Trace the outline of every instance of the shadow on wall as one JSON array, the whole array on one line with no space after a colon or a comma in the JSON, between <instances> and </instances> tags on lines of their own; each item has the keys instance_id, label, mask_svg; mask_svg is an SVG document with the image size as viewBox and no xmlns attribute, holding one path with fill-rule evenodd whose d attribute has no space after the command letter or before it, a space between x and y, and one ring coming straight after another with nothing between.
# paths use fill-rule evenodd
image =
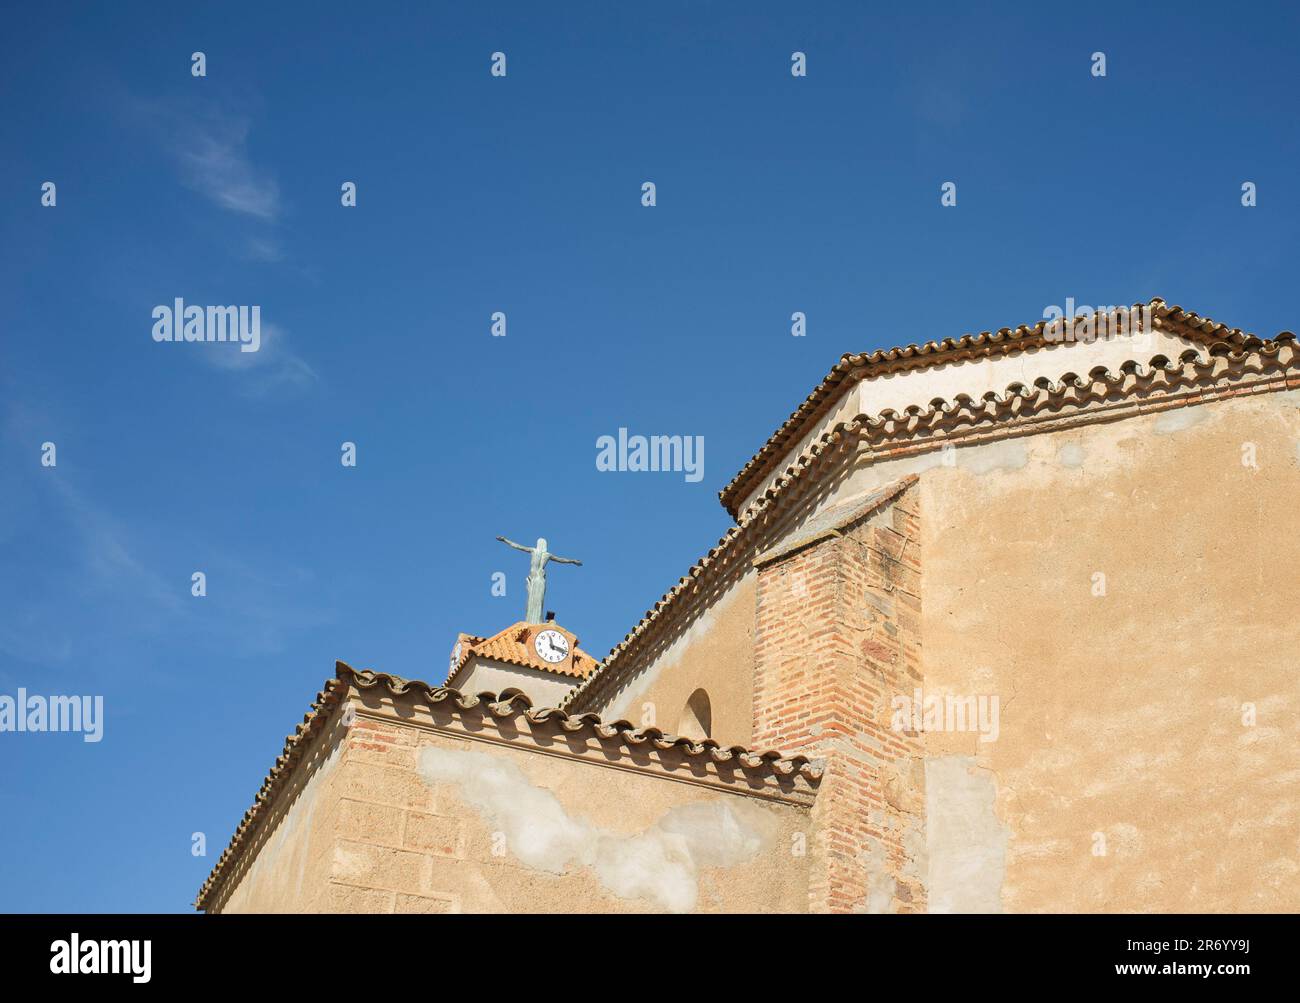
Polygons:
<instances>
[{"instance_id":1,"label":"shadow on wall","mask_svg":"<svg viewBox=\"0 0 1300 1003\"><path fill-rule=\"evenodd\" d=\"M677 735L697 742L711 736L711 706L709 696L702 687L694 691L688 699L679 719L676 731Z\"/></svg>"}]
</instances>

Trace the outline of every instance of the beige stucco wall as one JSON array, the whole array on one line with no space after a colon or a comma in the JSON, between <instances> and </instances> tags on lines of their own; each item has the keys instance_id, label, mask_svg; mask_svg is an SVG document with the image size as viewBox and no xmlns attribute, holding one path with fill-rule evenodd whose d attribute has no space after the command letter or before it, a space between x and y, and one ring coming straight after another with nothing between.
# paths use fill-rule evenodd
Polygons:
<instances>
[{"instance_id":1,"label":"beige stucco wall","mask_svg":"<svg viewBox=\"0 0 1300 1003\"><path fill-rule=\"evenodd\" d=\"M653 724L670 731L677 728L685 703L697 688L704 688L710 697L714 717L713 737L725 744L753 743L754 577L752 573L722 589L701 614L689 618L673 615L689 623L660 651L637 659L645 663L619 683L619 687L592 709L608 718L625 718L639 724ZM1067 342L994 357L949 363L922 370L867 379L850 391L824 419L813 425L787 452L782 467L838 422L891 409L901 412L911 405L927 406L936 396L951 400L962 392L976 398L991 389L1000 393L1017 381L1029 384L1042 375L1055 381L1072 369L1083 374L1100 365L1115 370L1130 357L1146 360L1160 352L1174 359L1195 345L1190 341L1155 328L1087 343ZM939 454L932 453L901 462L880 463L827 493L813 511L818 512L909 473L931 470L942 462ZM775 474L765 479L746 500L746 506L773 482ZM974 462L1000 464L996 450ZM786 527L786 532L797 532L800 522Z\"/></svg>"},{"instance_id":2,"label":"beige stucco wall","mask_svg":"<svg viewBox=\"0 0 1300 1003\"><path fill-rule=\"evenodd\" d=\"M302 913L328 910L329 874L334 864L335 834L343 804L341 800L342 767L347 759L346 732L335 712L326 729L301 762L264 825L258 827L247 852L230 868L231 879L209 911L268 913Z\"/></svg>"},{"instance_id":3,"label":"beige stucco wall","mask_svg":"<svg viewBox=\"0 0 1300 1003\"><path fill-rule=\"evenodd\" d=\"M931 732L927 737L928 857L931 908L965 911L1211 911L1300 909L1300 630L1292 602L1300 544L1288 523L1300 491L1300 396L1295 391L1247 397L958 450L952 467L942 465L936 454L863 468L841 490L847 495L920 468L924 518L923 647L925 695L997 696L1000 709L996 741L981 741L976 733Z\"/></svg>"},{"instance_id":4,"label":"beige stucco wall","mask_svg":"<svg viewBox=\"0 0 1300 1003\"><path fill-rule=\"evenodd\" d=\"M227 902L223 911L459 912L798 912L807 909L809 810L814 795L806 782L787 798L770 776L764 785L716 765L707 755L690 759L648 746L620 752L618 744L564 734L553 728L535 737L520 714L500 719L484 712L439 718L417 702L366 693L355 698L360 712L335 752L306 784L313 795L289 811L303 852L273 835Z\"/></svg>"},{"instance_id":5,"label":"beige stucco wall","mask_svg":"<svg viewBox=\"0 0 1300 1003\"><path fill-rule=\"evenodd\" d=\"M1300 637L1291 599L1300 547L1287 522L1300 491L1300 391L1237 397L1084 425L887 459L867 454L816 503L823 509L917 472L922 531L921 656L924 696L975 698L995 708L994 732L935 730L923 735L924 830L914 850L930 911L1300 911L1300 695L1295 654ZM756 799L594 750L500 733L497 741L400 714L390 702L373 705L334 755L320 754L312 786L288 804L230 899L231 910L289 908L409 911L803 910L808 900L808 859L789 850L816 843L805 805ZM600 708L603 717L641 721L650 702L656 725L670 731L694 688L709 689L717 740L751 745L755 581L752 572L734 581ZM708 835L741 833L719 857Z\"/></svg>"},{"instance_id":6,"label":"beige stucco wall","mask_svg":"<svg viewBox=\"0 0 1300 1003\"><path fill-rule=\"evenodd\" d=\"M753 726L752 704L754 656L755 573L751 570L724 592L641 671L632 673L595 711L608 720L624 718L638 725L654 725L668 732L676 732L691 694L699 687L707 691L712 711L712 737L723 745L751 745Z\"/></svg>"},{"instance_id":7,"label":"beige stucco wall","mask_svg":"<svg viewBox=\"0 0 1300 1003\"><path fill-rule=\"evenodd\" d=\"M888 459L864 454L857 469L817 503L817 512L914 473L919 473L926 559L922 585L923 696L997 699L996 737L936 730L925 735L926 832L921 857L931 911L1216 911L1300 909L1300 633L1292 602L1300 545L1287 522L1300 493L1300 391L1236 397L975 445ZM748 656L725 662L689 636L635 696L684 697L695 680L753 672ZM1078 355L1080 372L1100 363L1095 355Z\"/></svg>"},{"instance_id":8,"label":"beige stucco wall","mask_svg":"<svg viewBox=\"0 0 1300 1003\"><path fill-rule=\"evenodd\" d=\"M809 827L807 811L653 777L431 734L421 736L414 752L417 772L433 789L438 810L457 833L459 859L434 859L427 876L428 887L448 896L460 910L479 912L731 912L804 911L807 897L807 856L794 856L796 840L804 840ZM364 868L355 877L369 879Z\"/></svg>"}]
</instances>

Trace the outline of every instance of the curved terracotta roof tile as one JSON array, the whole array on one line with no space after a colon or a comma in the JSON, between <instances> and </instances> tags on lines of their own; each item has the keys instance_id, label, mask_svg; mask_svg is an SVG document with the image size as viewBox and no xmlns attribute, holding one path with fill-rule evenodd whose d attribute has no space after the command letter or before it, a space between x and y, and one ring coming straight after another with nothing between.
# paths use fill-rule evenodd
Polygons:
<instances>
[{"instance_id":1,"label":"curved terracotta roof tile","mask_svg":"<svg viewBox=\"0 0 1300 1003\"><path fill-rule=\"evenodd\" d=\"M708 757L714 763L735 763L750 771L762 771L784 777L799 774L812 785L819 784L823 771L821 765L800 754L789 758L776 751L756 753L738 745L723 750L714 740L696 741L663 732L655 727L639 729L626 720L605 722L595 713L570 714L558 708L534 708L529 698L518 689L474 694L371 670L357 670L339 660L334 678L326 683L293 735L287 737L284 749L264 779L252 806L245 812L230 841L196 896L194 908L202 909L257 830L266 811L306 751L312 737L320 731L352 685L362 691L381 689L394 696L415 695L432 706L446 703L462 711L483 708L496 719L522 717L535 724L555 723L569 733L588 730L604 741L616 740L631 748L649 743L660 751L677 750L688 758Z\"/></svg>"},{"instance_id":2,"label":"curved terracotta roof tile","mask_svg":"<svg viewBox=\"0 0 1300 1003\"><path fill-rule=\"evenodd\" d=\"M739 517L739 503L770 470L786 450L803 435L811 421L825 413L844 387L858 382L861 378L940 364L1043 343L1048 321L1040 321L1031 326L1024 325L934 341L862 353L845 353L821 382L764 443L719 493L720 500L733 517ZM1150 308L1156 324L1169 332L1209 343L1220 341L1248 349L1267 342L1252 334L1230 327L1176 306L1169 306L1158 296L1147 303L1134 303L1132 309Z\"/></svg>"},{"instance_id":3,"label":"curved terracotta roof tile","mask_svg":"<svg viewBox=\"0 0 1300 1003\"><path fill-rule=\"evenodd\" d=\"M557 723L566 731L574 732L589 729L603 739L617 739L629 746L639 746L648 743L661 750L677 749L690 758L708 754L716 762L740 761L751 768L780 765L785 773L797 771L813 782L820 778L822 769L804 755L788 757L777 751L754 752L742 746L732 746L725 749L712 739L695 740L671 734L655 727L638 728L626 720L606 722L594 713L571 714L554 707L534 708L527 695L517 690L504 691L500 696L487 692L470 695L453 688L432 685L370 670L357 670L340 661L337 666L338 678L349 682L362 691L382 687L394 695L415 694L432 705L449 701L463 711L485 704L490 714L498 718L521 716L534 724Z\"/></svg>"},{"instance_id":4,"label":"curved terracotta roof tile","mask_svg":"<svg viewBox=\"0 0 1300 1003\"><path fill-rule=\"evenodd\" d=\"M1222 378L1222 370L1263 371L1263 359L1290 370L1300 368L1296 334L1284 331L1268 342L1232 329L1229 340L1208 346L1205 356L1191 348L1181 354L1176 364L1163 355L1153 356L1145 367L1135 359L1120 363L1118 374L1103 366L1094 367L1087 379L1068 372L1055 382L1040 376L1033 391L1020 382L1011 383L1002 394L990 390L977 402L965 393L956 394L952 401L935 397L925 411L908 407L904 416L888 408L877 416L862 415L837 423L806 448L741 515L739 520L642 618L607 655L600 668L569 693L560 707L582 707L624 677L624 663L688 591L697 591L699 580L714 573L727 559L737 540L748 535L749 527L761 525L789 487L829 451L849 439L877 447L907 436L932 435L1028 415L1069 402L1080 407L1091 403L1128 399L1152 390L1171 390Z\"/></svg>"},{"instance_id":5,"label":"curved terracotta roof tile","mask_svg":"<svg viewBox=\"0 0 1300 1003\"><path fill-rule=\"evenodd\" d=\"M461 648L459 656L451 666L446 682L450 684L474 656L547 673L585 679L599 667L599 662L578 646L576 635L554 622L535 624L519 621L491 636L483 637L460 633L457 640ZM547 629L557 630L569 639L572 648L570 656L557 663L548 663L538 657L530 639L538 632Z\"/></svg>"}]
</instances>

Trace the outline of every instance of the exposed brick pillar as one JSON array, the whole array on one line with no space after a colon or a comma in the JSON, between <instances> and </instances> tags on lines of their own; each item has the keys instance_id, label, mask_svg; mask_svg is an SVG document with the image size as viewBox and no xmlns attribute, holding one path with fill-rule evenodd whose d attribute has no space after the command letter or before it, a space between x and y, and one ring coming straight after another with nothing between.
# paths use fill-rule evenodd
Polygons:
<instances>
[{"instance_id":1,"label":"exposed brick pillar","mask_svg":"<svg viewBox=\"0 0 1300 1003\"><path fill-rule=\"evenodd\" d=\"M920 597L921 563L919 492L915 476L815 517L758 558L754 745L825 760L826 770L814 810L813 863L809 907L813 912L924 911L924 778L921 746L916 734L891 730L892 699L920 688Z\"/></svg>"}]
</instances>

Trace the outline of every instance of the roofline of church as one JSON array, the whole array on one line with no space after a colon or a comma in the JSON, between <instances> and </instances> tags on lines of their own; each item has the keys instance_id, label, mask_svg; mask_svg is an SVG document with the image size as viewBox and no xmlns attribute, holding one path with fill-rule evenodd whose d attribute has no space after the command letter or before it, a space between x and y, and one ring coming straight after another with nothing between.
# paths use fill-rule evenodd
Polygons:
<instances>
[{"instance_id":1,"label":"roofline of church","mask_svg":"<svg viewBox=\"0 0 1300 1003\"><path fill-rule=\"evenodd\" d=\"M689 597L703 595L748 544L752 550L797 498L810 473L847 452L889 460L943 448L947 444L972 445L995 439L1049 432L1066 427L1203 404L1244 393L1268 393L1300 388L1300 351L1295 334L1284 331L1268 342L1245 334L1239 345L1221 338L1214 340L1205 355L1189 347L1175 363L1163 354L1153 356L1145 366L1132 359L1121 364L1116 372L1099 365L1083 377L1068 371L1056 382L1039 377L1031 388L1020 382L1011 383L1003 395L988 390L979 401L960 393L950 402L938 397L925 409L912 405L901 414L889 408L876 416L859 415L850 421L837 423L801 452L776 481L742 513L739 520L640 620L608 654L599 668L565 698L560 708L576 712L596 706L599 698L645 663L636 658L654 639L690 613Z\"/></svg>"},{"instance_id":2,"label":"roofline of church","mask_svg":"<svg viewBox=\"0 0 1300 1003\"><path fill-rule=\"evenodd\" d=\"M337 660L334 678L327 681L293 734L286 738L283 750L264 779L251 807L246 811L226 847L196 895L194 909L205 910L257 836L265 816L353 689L364 691L377 688L394 697L409 695L432 706L449 702L458 712L480 708L495 719L523 717L532 725L554 725L566 733L586 732L597 740L616 741L628 749L647 744L660 752L672 750L691 759L699 758L740 771L747 779L773 778L783 791L799 789L808 804L822 778L823 765L803 755L787 756L777 751L757 752L740 745L724 747L712 739L694 740L673 735L654 727L639 728L624 719L606 723L597 714L570 714L558 708L534 708L527 695L517 690L469 694L456 689L369 670L359 670ZM796 797L776 791L768 791L766 796ZM747 787L744 794L761 797Z\"/></svg>"},{"instance_id":3,"label":"roofline of church","mask_svg":"<svg viewBox=\"0 0 1300 1003\"><path fill-rule=\"evenodd\" d=\"M770 475L786 450L803 436L810 425L827 414L846 391L863 379L906 370L923 369L970 358L1006 354L1052 343L1047 338L1050 321L1043 320L1038 323L933 341L855 354L846 352L826 376L719 493L719 499L733 518L739 518L741 503L760 481ZM1205 318L1156 297L1145 303L1133 303L1132 309L1150 308L1156 327L1210 345L1221 342L1243 349L1266 343L1254 335Z\"/></svg>"}]
</instances>

